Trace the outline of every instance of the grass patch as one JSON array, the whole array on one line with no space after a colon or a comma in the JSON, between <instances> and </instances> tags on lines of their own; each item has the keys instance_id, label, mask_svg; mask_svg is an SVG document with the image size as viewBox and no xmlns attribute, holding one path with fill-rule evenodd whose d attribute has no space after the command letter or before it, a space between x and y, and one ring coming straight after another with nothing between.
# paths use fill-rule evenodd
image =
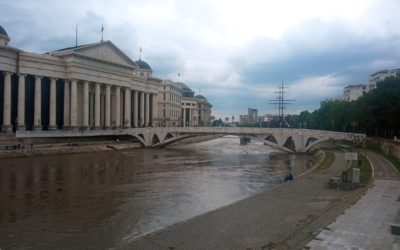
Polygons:
<instances>
[{"instance_id":1,"label":"grass patch","mask_svg":"<svg viewBox=\"0 0 400 250\"><path fill-rule=\"evenodd\" d=\"M359 167L359 161L352 161L350 167L346 170L347 178L347 179L351 181L352 179L353 168L360 168L360 183L366 183L370 181L372 177L372 168L370 163L364 155L360 154L359 155L359 160L361 160L361 164Z\"/></svg>"},{"instance_id":2,"label":"grass patch","mask_svg":"<svg viewBox=\"0 0 400 250\"><path fill-rule=\"evenodd\" d=\"M335 160L335 156L333 152L329 151L328 151L326 152L325 153L325 157L323 161L321 162L317 168L318 169L326 169L330 167Z\"/></svg>"}]
</instances>

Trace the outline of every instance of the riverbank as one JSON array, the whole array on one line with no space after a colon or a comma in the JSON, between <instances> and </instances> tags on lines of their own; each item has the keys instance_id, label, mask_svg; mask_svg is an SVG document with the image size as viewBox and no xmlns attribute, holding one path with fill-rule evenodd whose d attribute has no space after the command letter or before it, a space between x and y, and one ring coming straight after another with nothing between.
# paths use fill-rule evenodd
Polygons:
<instances>
[{"instance_id":1,"label":"riverbank","mask_svg":"<svg viewBox=\"0 0 400 250\"><path fill-rule=\"evenodd\" d=\"M26 157L52 155L71 154L96 152L116 150L122 150L142 148L141 143L135 141L123 140L100 140L96 138L91 139L89 138L77 140L63 141L59 139L51 140L52 139L40 140L21 141L14 137L16 136L11 134L6 136L3 135L0 141L0 144L7 145L0 148L0 159ZM184 144L195 143L215 139L221 137L221 135L206 135L200 136L186 138L175 143L177 144Z\"/></svg>"},{"instance_id":2,"label":"riverbank","mask_svg":"<svg viewBox=\"0 0 400 250\"><path fill-rule=\"evenodd\" d=\"M235 203L160 230L127 243L123 248L136 249L242 249L248 248L263 249L300 249L325 227L331 223L351 205L355 203L365 192L366 187L351 191L345 191L325 188L326 184L331 177L340 174L347 166L343 152L335 151L335 161L331 167L326 169L317 169L291 182L286 183Z\"/></svg>"}]
</instances>

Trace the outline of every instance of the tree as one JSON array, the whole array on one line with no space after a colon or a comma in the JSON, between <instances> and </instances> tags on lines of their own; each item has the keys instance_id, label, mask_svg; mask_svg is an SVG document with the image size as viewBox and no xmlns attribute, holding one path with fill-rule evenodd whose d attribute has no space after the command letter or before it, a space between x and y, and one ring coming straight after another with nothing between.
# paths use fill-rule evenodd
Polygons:
<instances>
[{"instance_id":1,"label":"tree","mask_svg":"<svg viewBox=\"0 0 400 250\"><path fill-rule=\"evenodd\" d=\"M326 130L357 132L364 132L371 136L375 136L388 137L399 136L400 132L400 77L390 77L377 84L377 88L365 94L357 100L351 102L339 100L323 102L318 110L312 112L304 111L296 118L294 118L292 123L294 127L311 128Z\"/></svg>"}]
</instances>

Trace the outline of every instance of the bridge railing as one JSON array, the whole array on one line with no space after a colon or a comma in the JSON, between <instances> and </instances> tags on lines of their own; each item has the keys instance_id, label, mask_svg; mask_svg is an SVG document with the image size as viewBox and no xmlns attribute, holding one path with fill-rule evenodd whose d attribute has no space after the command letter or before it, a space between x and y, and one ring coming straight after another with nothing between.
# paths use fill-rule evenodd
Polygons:
<instances>
[{"instance_id":1,"label":"bridge railing","mask_svg":"<svg viewBox=\"0 0 400 250\"><path fill-rule=\"evenodd\" d=\"M185 133L208 134L223 134L244 135L248 134L261 135L284 135L284 134L313 136L323 138L330 138L350 140L354 138L359 138L364 139L366 134L361 134L341 132L317 130L284 128L258 128L236 127L147 127L145 128L115 129L105 130L68 130L46 131L17 131L17 137L64 137L87 136L121 135L127 134L148 133Z\"/></svg>"}]
</instances>

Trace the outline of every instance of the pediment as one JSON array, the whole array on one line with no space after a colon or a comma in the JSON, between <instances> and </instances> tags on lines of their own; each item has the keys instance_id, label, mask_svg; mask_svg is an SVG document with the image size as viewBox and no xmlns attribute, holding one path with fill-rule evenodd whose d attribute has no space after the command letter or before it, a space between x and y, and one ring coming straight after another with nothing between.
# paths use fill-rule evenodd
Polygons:
<instances>
[{"instance_id":1,"label":"pediment","mask_svg":"<svg viewBox=\"0 0 400 250\"><path fill-rule=\"evenodd\" d=\"M109 41L105 42L102 42L95 44L74 49L73 52L97 59L114 63L133 66L137 66L128 56L119 49L112 43Z\"/></svg>"}]
</instances>

